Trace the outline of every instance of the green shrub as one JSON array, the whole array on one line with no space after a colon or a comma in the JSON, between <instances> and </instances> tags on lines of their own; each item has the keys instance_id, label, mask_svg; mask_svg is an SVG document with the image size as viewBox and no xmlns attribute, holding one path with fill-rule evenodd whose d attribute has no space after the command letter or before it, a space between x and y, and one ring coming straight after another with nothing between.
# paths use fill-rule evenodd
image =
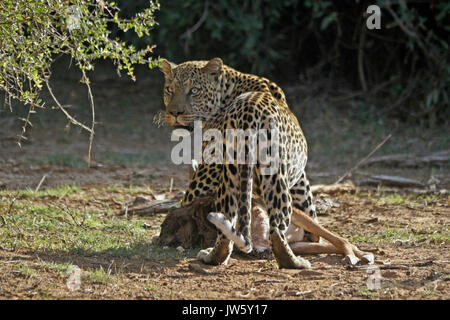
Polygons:
<instances>
[{"instance_id":1,"label":"green shrub","mask_svg":"<svg viewBox=\"0 0 450 320\"><path fill-rule=\"evenodd\" d=\"M114 28L127 32L132 29L137 37L148 35L155 22L153 15L159 6L157 2L147 0L145 9L126 19L119 17L119 9L114 2L102 0L95 1L87 0L6 0L0 2L0 89L6 93L6 102L16 99L30 107L27 117L22 119L24 123L18 143L23 139L27 126L31 125L30 116L38 108L43 108L45 103L40 97L41 92L45 87L53 98L55 104L64 112L71 122L80 126L90 132L90 151L94 134L95 116L94 101L86 72L94 69L94 62L99 59L108 59L114 62L119 72L124 71L134 79L134 64L148 64L150 68L158 64L150 56L153 48L149 47L139 49L111 36ZM53 94L49 82L52 64L59 55L68 55L83 74L81 81L87 86L92 114L92 122L90 127L80 123L69 114Z\"/></svg>"}]
</instances>

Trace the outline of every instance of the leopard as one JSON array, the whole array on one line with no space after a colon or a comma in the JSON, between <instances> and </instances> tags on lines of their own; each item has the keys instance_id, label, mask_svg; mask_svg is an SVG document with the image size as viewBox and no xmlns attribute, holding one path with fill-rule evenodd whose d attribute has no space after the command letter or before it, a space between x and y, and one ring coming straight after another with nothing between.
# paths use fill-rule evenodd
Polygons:
<instances>
[{"instance_id":1,"label":"leopard","mask_svg":"<svg viewBox=\"0 0 450 320\"><path fill-rule=\"evenodd\" d=\"M308 268L312 265L305 258L295 255L289 245L286 235L291 228L298 228L295 233L300 240L318 243L319 237L292 224L291 217L294 208L299 209L317 222L317 216L310 185L305 171L308 155L307 141L296 116L289 107L283 90L274 82L264 77L242 72L224 64L221 58L213 58L209 60L189 61L177 64L162 58L160 67L164 75L164 90L163 99L165 107L164 120L173 127L193 132L195 123L200 123L203 129L216 129L225 137L227 130L253 130L268 133L262 137L271 141L273 131L277 133L277 166L267 174L267 165L250 159L249 152L253 142L249 137L245 137L245 146L239 150L233 142L229 144L223 139L224 155L243 156L244 163L225 161L214 163L204 161L198 164L182 200L182 206L190 205L197 197L213 194L215 211L208 214L208 220L217 227L217 237L213 247L198 251L197 258L207 264L218 265L227 265L235 244L243 253L249 253L253 250L251 234L251 207L253 198L259 198L266 208L269 221L269 232L270 250L280 268L292 268L299 269Z\"/></svg>"}]
</instances>

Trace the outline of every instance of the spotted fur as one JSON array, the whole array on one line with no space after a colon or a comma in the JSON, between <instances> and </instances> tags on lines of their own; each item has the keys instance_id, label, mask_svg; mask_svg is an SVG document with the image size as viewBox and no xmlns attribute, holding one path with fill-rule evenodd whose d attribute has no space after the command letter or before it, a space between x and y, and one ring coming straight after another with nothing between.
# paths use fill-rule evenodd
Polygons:
<instances>
[{"instance_id":1,"label":"spotted fur","mask_svg":"<svg viewBox=\"0 0 450 320\"><path fill-rule=\"evenodd\" d=\"M176 65L165 60L162 61L162 69L165 75L164 103L166 107L165 120L173 126L192 129L194 121L201 120L205 129L220 129L224 138L226 129L268 129L277 129L279 133L279 149L280 165L277 171L270 175L262 174L262 164L253 164L247 160L246 164L211 164L201 163L194 174L183 199L183 205L189 204L197 197L212 193L216 195L215 205L217 214L211 217L219 229L215 247L200 251L198 258L209 264L226 264L232 251L233 239L241 250L248 252L252 249L251 236L251 201L253 196L260 197L266 206L269 218L271 249L280 267L291 268L303 268L309 266L309 262L294 255L286 240L285 234L289 225L293 207L303 210L316 220L316 215L309 183L304 172L307 159L307 144L297 119L288 107L284 94L280 87L266 78L239 72L223 64L221 58L215 58L209 61L191 61ZM303 236L305 241L319 241L311 234L299 230L298 235ZM238 151L232 145L224 149L224 154L236 155ZM250 141L246 138L245 152L250 148ZM267 139L272 139L268 133Z\"/></svg>"}]
</instances>

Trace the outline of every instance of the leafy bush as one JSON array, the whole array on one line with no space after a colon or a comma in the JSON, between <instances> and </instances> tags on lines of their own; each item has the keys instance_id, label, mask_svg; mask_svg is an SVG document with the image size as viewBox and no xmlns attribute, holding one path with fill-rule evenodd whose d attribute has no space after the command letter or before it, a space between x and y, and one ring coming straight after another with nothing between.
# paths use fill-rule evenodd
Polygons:
<instances>
[{"instance_id":1,"label":"leafy bush","mask_svg":"<svg viewBox=\"0 0 450 320\"><path fill-rule=\"evenodd\" d=\"M30 122L30 114L34 113L36 108L43 108L44 104L39 95L43 88L47 88L57 105L73 123L80 125L91 133L91 145L94 133L95 115L93 100L86 71L93 70L95 59L111 59L117 66L118 71L124 70L133 78L133 64L148 64L150 68L157 64L149 56L152 51L151 46L138 50L132 45L111 37L112 29L115 28L124 32L132 29L138 38L148 34L155 23L153 16L159 6L157 2L148 1L145 9L126 19L120 18L118 14L119 9L114 2L82 0L6 0L0 2L0 89L6 92L6 102L13 98L29 106L28 116L24 120L23 132L19 140L24 138L25 131ZM83 74L82 82L87 85L92 109L92 126L88 127L78 122L59 104L50 87L51 65L59 55L69 55Z\"/></svg>"}]
</instances>

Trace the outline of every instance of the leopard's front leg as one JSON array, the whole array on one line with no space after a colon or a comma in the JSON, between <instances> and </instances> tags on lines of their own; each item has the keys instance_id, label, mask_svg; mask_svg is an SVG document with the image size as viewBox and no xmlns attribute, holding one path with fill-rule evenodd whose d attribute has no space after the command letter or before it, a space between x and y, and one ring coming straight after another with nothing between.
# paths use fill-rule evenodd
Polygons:
<instances>
[{"instance_id":1,"label":"leopard's front leg","mask_svg":"<svg viewBox=\"0 0 450 320\"><path fill-rule=\"evenodd\" d=\"M221 177L222 167L221 165L210 165L202 164L197 167L197 170L192 170L191 173L192 174L191 181L187 189L182 202L182 206L186 206L193 202L195 198L208 195L215 192L219 184L219 178ZM199 251L197 258L208 264L227 264L230 255L232 251L233 242L228 240L219 230L215 245L213 248L209 248ZM216 208L220 208L222 203L215 202Z\"/></svg>"},{"instance_id":2,"label":"leopard's front leg","mask_svg":"<svg viewBox=\"0 0 450 320\"><path fill-rule=\"evenodd\" d=\"M217 190L218 190L216 201L216 212L208 214L208 220L214 224L218 230L218 236L214 248L210 248L200 251L198 258L206 263L215 264L226 264L231 253L233 245L235 242L239 249L246 253L250 253L252 249L250 228L251 220L251 206L253 165L240 165L226 164L224 167L221 183Z\"/></svg>"},{"instance_id":3,"label":"leopard's front leg","mask_svg":"<svg viewBox=\"0 0 450 320\"><path fill-rule=\"evenodd\" d=\"M217 238L214 247L205 249L200 251L197 256L198 259L208 264L218 265L227 263L232 252L233 242L222 232L223 228L235 233L237 207L236 190L236 185L229 178L230 173L228 168L224 164L220 177L220 182L217 191L215 202L216 213L210 213L207 218L218 227L217 234ZM226 179L223 177L227 175Z\"/></svg>"}]
</instances>

